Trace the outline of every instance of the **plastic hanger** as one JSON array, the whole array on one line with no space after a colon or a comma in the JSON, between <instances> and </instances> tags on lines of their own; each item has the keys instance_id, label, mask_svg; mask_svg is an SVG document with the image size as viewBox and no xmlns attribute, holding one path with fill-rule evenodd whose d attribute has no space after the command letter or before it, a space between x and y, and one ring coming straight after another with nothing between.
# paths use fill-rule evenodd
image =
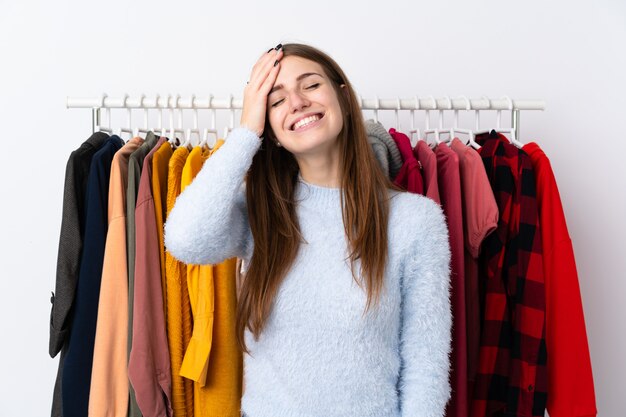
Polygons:
<instances>
[{"instance_id":1,"label":"plastic hanger","mask_svg":"<svg viewBox=\"0 0 626 417\"><path fill-rule=\"evenodd\" d=\"M467 143L464 143L471 146L475 149L479 149L480 145L474 140L474 134L471 129L466 129L458 128L458 109L455 109L454 118L454 134L460 133L467 134L469 139ZM465 110L467 111L471 110L471 105L469 99L465 96L458 96L465 100L466 107Z\"/></svg>"},{"instance_id":2,"label":"plastic hanger","mask_svg":"<svg viewBox=\"0 0 626 417\"><path fill-rule=\"evenodd\" d=\"M449 128L445 129L443 127L443 119L444 115L442 111L446 109L438 109L438 127L435 133L436 140L438 144L451 142L454 136L454 129ZM452 104L451 100L448 96L444 96L448 103L446 110L452 110ZM448 138L444 139L440 139L442 134L448 134Z\"/></svg>"},{"instance_id":3,"label":"plastic hanger","mask_svg":"<svg viewBox=\"0 0 626 417\"><path fill-rule=\"evenodd\" d=\"M496 127L495 131L499 133L508 133L510 136L506 138L510 141L510 143L519 148L521 148L525 145L522 142L518 141L515 134L515 130L513 127L509 128L501 128L501 110L497 110ZM513 105L512 101L509 96L504 96L505 99L508 100L508 110L513 112Z\"/></svg>"},{"instance_id":4,"label":"plastic hanger","mask_svg":"<svg viewBox=\"0 0 626 417\"><path fill-rule=\"evenodd\" d=\"M166 105L164 108L168 108L168 116L170 129L168 134L168 130L163 126L161 126L161 136L166 137L172 148L177 148L180 142L176 140L173 122L173 109L170 103L172 95L168 94L167 99ZM161 109L163 112L163 108Z\"/></svg>"},{"instance_id":5,"label":"plastic hanger","mask_svg":"<svg viewBox=\"0 0 626 417\"><path fill-rule=\"evenodd\" d=\"M476 109L475 110L475 125L476 127L474 131L472 132L474 136L475 137L482 134L490 133L490 130L480 130L480 114L479 109ZM481 110L487 110L491 109L491 103L490 99L485 96L481 96L481 98L487 101L488 105L487 109L480 109Z\"/></svg>"},{"instance_id":6,"label":"plastic hanger","mask_svg":"<svg viewBox=\"0 0 626 417\"><path fill-rule=\"evenodd\" d=\"M164 127L163 120L163 113L164 109L168 107L170 99L170 95L167 96L166 102L165 106L161 105L160 107L159 105L159 101L160 97L157 93L156 100L156 106L161 108L158 114L158 126L156 130L159 131L160 129L160 136L165 137L167 136L166 128ZM173 148L175 147L175 144L172 138L168 138L168 141Z\"/></svg>"},{"instance_id":7,"label":"plastic hanger","mask_svg":"<svg viewBox=\"0 0 626 417\"><path fill-rule=\"evenodd\" d=\"M145 134L149 133L148 124L148 109L144 107L144 104L145 94L141 94L140 101L140 108L142 108L144 113L144 119L143 128L135 127L132 132L132 136L133 138L138 137L140 137L139 133L143 133Z\"/></svg>"},{"instance_id":8,"label":"plastic hanger","mask_svg":"<svg viewBox=\"0 0 626 417\"><path fill-rule=\"evenodd\" d=\"M396 131L400 131L399 112L401 109L401 102L399 97L397 97L397 103L395 111L394 109L395 117L395 127Z\"/></svg>"},{"instance_id":9,"label":"plastic hanger","mask_svg":"<svg viewBox=\"0 0 626 417\"><path fill-rule=\"evenodd\" d=\"M416 125L415 120L415 110L419 110L420 109L420 105L418 96L417 95L414 97L415 101L415 108L410 110L410 114L411 128L409 132L410 142L411 140L412 147L416 147L415 146L419 140L422 140L422 137L420 133L420 129L415 126ZM413 133L417 134L417 140L413 141Z\"/></svg>"},{"instance_id":10,"label":"plastic hanger","mask_svg":"<svg viewBox=\"0 0 626 417\"><path fill-rule=\"evenodd\" d=\"M132 136L127 140L123 142L127 142L132 138L133 133L133 129L131 128L132 124L132 118L131 111L130 107L127 106L128 94L125 94L123 100L123 107L126 109L127 113L127 126L129 127L120 127L117 134L119 137L123 139L122 133L127 133Z\"/></svg>"},{"instance_id":11,"label":"plastic hanger","mask_svg":"<svg viewBox=\"0 0 626 417\"><path fill-rule=\"evenodd\" d=\"M432 147L436 146L439 142L437 134L437 129L430 129L430 111L437 109L437 103L434 97L430 94L430 100L431 98L432 105L430 109L426 109L425 123L424 138L427 143ZM428 135L432 133L435 134L435 143L431 145L428 141Z\"/></svg>"},{"instance_id":12,"label":"plastic hanger","mask_svg":"<svg viewBox=\"0 0 626 417\"><path fill-rule=\"evenodd\" d=\"M105 108L104 102L107 96L106 94L102 94L101 99L100 106L97 111L98 111L98 119L100 119L100 113L103 108L105 109L108 125L109 126L105 127L101 124L99 124L95 127L95 131L103 132L107 133L111 135L113 134L113 131L111 127L111 121L110 108Z\"/></svg>"},{"instance_id":13,"label":"plastic hanger","mask_svg":"<svg viewBox=\"0 0 626 417\"><path fill-rule=\"evenodd\" d=\"M374 110L374 119L375 123L378 123L378 111L380 107L380 103L379 98L377 95L375 96L376 106Z\"/></svg>"},{"instance_id":14,"label":"plastic hanger","mask_svg":"<svg viewBox=\"0 0 626 417\"><path fill-rule=\"evenodd\" d=\"M218 138L218 133L216 127L216 110L212 106L213 94L209 94L209 107L211 110L211 128L205 128L203 131L203 136L199 146L207 148L212 149L214 148L217 142ZM208 137L209 133L213 133L215 136L215 140L212 145L208 145Z\"/></svg>"},{"instance_id":15,"label":"plastic hanger","mask_svg":"<svg viewBox=\"0 0 626 417\"><path fill-rule=\"evenodd\" d=\"M234 128L235 113L235 109L233 107L233 96L231 93L229 96L229 104L228 108L230 109L230 121L229 125L224 128L224 133L223 138L229 137L228 136L228 135Z\"/></svg>"},{"instance_id":16,"label":"plastic hanger","mask_svg":"<svg viewBox=\"0 0 626 417\"><path fill-rule=\"evenodd\" d=\"M195 95L192 94L190 101L192 107L194 111L193 116L194 114L194 129L188 128L184 130L184 142L179 146L183 146L190 150L194 147L191 141L192 135L195 134L198 136L198 144L200 141L198 125L198 114L197 109L195 106ZM181 118L182 120L182 115Z\"/></svg>"}]
</instances>

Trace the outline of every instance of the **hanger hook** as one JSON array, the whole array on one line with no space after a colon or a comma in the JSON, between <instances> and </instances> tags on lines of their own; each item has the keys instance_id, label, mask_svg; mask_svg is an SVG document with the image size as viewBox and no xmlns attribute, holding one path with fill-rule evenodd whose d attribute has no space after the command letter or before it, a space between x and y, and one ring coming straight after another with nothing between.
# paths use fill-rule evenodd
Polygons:
<instances>
[{"instance_id":1,"label":"hanger hook","mask_svg":"<svg viewBox=\"0 0 626 417\"><path fill-rule=\"evenodd\" d=\"M397 106L395 110L396 129L399 130L400 130L399 119L399 112L401 109L401 101L398 95L397 100Z\"/></svg>"},{"instance_id":2,"label":"hanger hook","mask_svg":"<svg viewBox=\"0 0 626 417\"><path fill-rule=\"evenodd\" d=\"M171 101L172 95L168 93L167 100L168 116L169 120L170 132L170 139L174 141L174 131L173 110L173 106L171 105Z\"/></svg>"},{"instance_id":3,"label":"hanger hook","mask_svg":"<svg viewBox=\"0 0 626 417\"><path fill-rule=\"evenodd\" d=\"M106 93L104 93L101 95L100 102L100 108L104 108L105 106L105 99L108 97Z\"/></svg>"},{"instance_id":4,"label":"hanger hook","mask_svg":"<svg viewBox=\"0 0 626 417\"><path fill-rule=\"evenodd\" d=\"M132 132L132 118L131 109L127 104L127 103L129 96L128 94L124 94L123 105L127 112L128 122L128 130L131 130Z\"/></svg>"},{"instance_id":5,"label":"hanger hook","mask_svg":"<svg viewBox=\"0 0 626 417\"><path fill-rule=\"evenodd\" d=\"M410 139L413 144L413 134L417 132L418 140L419 140L420 133L418 128L416 128L415 117L415 110L418 110L420 107L419 99L417 95L415 95L414 98L415 104L414 108L410 110L411 127L410 132Z\"/></svg>"},{"instance_id":6,"label":"hanger hook","mask_svg":"<svg viewBox=\"0 0 626 417\"><path fill-rule=\"evenodd\" d=\"M376 95L375 94L375 99L376 103L375 105L374 116L375 122L378 122L378 111L380 108L380 101L378 96Z\"/></svg>"}]
</instances>

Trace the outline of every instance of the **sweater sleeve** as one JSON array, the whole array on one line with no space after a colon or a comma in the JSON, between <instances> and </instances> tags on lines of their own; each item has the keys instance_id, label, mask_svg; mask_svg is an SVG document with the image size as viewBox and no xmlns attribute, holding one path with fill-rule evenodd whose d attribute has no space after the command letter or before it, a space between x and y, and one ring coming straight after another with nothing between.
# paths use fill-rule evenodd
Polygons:
<instances>
[{"instance_id":1,"label":"sweater sleeve","mask_svg":"<svg viewBox=\"0 0 626 417\"><path fill-rule=\"evenodd\" d=\"M253 244L247 213L244 178L261 143L255 132L243 127L239 127L232 130L224 144L207 160L194 180L178 197L166 221L164 238L166 249L177 259L188 264L217 264L231 257L238 257L249 260L252 254Z\"/></svg>"},{"instance_id":2,"label":"sweater sleeve","mask_svg":"<svg viewBox=\"0 0 626 417\"><path fill-rule=\"evenodd\" d=\"M400 351L402 364L399 385L402 417L439 417L445 415L445 408L450 396L449 372L450 368L451 325L452 321L450 299L450 248L447 228L441 208L429 199L424 199L427 205L419 226L416 231L417 236L411 247L403 269L402 286Z\"/></svg>"}]
</instances>

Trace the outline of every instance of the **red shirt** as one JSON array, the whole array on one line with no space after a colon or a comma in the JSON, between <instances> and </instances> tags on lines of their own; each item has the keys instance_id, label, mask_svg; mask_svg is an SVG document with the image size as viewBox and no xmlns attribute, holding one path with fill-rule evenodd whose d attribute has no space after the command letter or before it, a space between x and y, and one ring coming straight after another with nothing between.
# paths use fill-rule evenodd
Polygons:
<instances>
[{"instance_id":1,"label":"red shirt","mask_svg":"<svg viewBox=\"0 0 626 417\"><path fill-rule=\"evenodd\" d=\"M423 181L421 173L421 166L413 154L409 137L393 128L390 128L389 132L400 152L403 162L402 166L394 181L395 184L412 193L423 195L424 191Z\"/></svg>"},{"instance_id":2,"label":"red shirt","mask_svg":"<svg viewBox=\"0 0 626 417\"><path fill-rule=\"evenodd\" d=\"M530 143L522 147L530 156L533 165L537 186L537 195L544 252L544 266L546 293L546 342L548 354L548 397L547 408L551 417L564 417L595 416L597 412L595 398L594 385L583 310L573 249L567 227L559 192L549 159L536 143Z\"/></svg>"},{"instance_id":3,"label":"red shirt","mask_svg":"<svg viewBox=\"0 0 626 417\"><path fill-rule=\"evenodd\" d=\"M422 167L422 174L424 185L424 195L430 198L439 204L440 204L440 199L437 178L437 163L435 155L428 145L426 141L420 139L413 150L413 153L415 157L420 163Z\"/></svg>"},{"instance_id":4,"label":"red shirt","mask_svg":"<svg viewBox=\"0 0 626 417\"><path fill-rule=\"evenodd\" d=\"M497 228L498 220L498 208L481 157L475 149L464 144L458 138L454 138L449 147L458 154L460 167L463 208L463 218L465 245L465 285L467 349L468 353L467 361L468 383L468 390L471 396L478 366L480 343L480 338L479 265L478 260L484 239Z\"/></svg>"},{"instance_id":5,"label":"red shirt","mask_svg":"<svg viewBox=\"0 0 626 417\"><path fill-rule=\"evenodd\" d=\"M465 301L464 244L462 203L459 160L458 155L445 144L441 143L434 149L437 161L437 173L441 203L448 225L451 255L451 300L453 320L451 364L451 383L452 395L446 411L447 417L464 417L468 416L467 369L466 305Z\"/></svg>"},{"instance_id":6,"label":"red shirt","mask_svg":"<svg viewBox=\"0 0 626 417\"><path fill-rule=\"evenodd\" d=\"M484 240L481 264L485 271L483 316L479 364L471 408L471 417L500 416L544 417L547 393L547 378L545 332L545 292L541 234L534 175L529 155L510 144L504 135L494 133L479 135L476 140L481 146L479 151L495 196L499 211L498 228Z\"/></svg>"}]
</instances>

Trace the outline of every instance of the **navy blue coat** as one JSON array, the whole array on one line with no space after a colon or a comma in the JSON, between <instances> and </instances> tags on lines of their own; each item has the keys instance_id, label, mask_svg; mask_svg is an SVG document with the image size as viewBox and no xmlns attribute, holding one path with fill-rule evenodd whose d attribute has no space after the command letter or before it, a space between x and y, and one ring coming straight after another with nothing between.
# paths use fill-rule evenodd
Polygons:
<instances>
[{"instance_id":1,"label":"navy blue coat","mask_svg":"<svg viewBox=\"0 0 626 417\"><path fill-rule=\"evenodd\" d=\"M108 226L108 199L110 172L113 156L123 145L123 141L117 136L111 136L93 157L88 178L86 201L86 218L82 253L72 317L67 354L64 359L62 381L62 389L63 417L83 417L88 415L89 396L100 287L106 237Z\"/></svg>"}]
</instances>

